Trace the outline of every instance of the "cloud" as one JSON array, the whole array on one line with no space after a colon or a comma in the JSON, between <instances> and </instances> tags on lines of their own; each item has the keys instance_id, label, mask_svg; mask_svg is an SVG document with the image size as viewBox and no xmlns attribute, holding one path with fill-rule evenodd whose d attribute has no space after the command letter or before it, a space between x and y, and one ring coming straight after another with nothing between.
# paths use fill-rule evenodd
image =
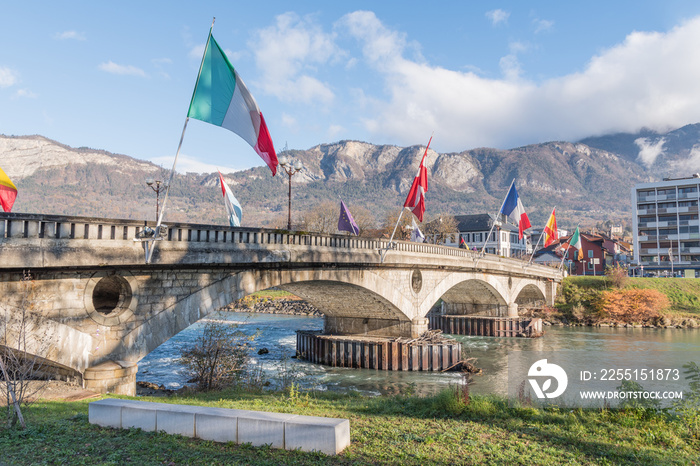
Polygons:
<instances>
[{"instance_id":1,"label":"cloud","mask_svg":"<svg viewBox=\"0 0 700 466\"><path fill-rule=\"evenodd\" d=\"M72 30L66 31L60 33L56 33L54 36L55 39L60 40L77 40L82 41L86 40L85 34L83 33Z\"/></svg>"},{"instance_id":2,"label":"cloud","mask_svg":"<svg viewBox=\"0 0 700 466\"><path fill-rule=\"evenodd\" d=\"M340 59L345 53L335 45L334 35L324 32L308 18L301 18L293 13L286 13L276 17L275 24L257 32L251 43L257 65L260 69L262 78L258 84L268 94L273 95L286 102L326 105L333 101L335 95L329 84L313 76L318 68Z\"/></svg>"},{"instance_id":3,"label":"cloud","mask_svg":"<svg viewBox=\"0 0 700 466\"><path fill-rule=\"evenodd\" d=\"M99 69L106 72L113 74L122 75L126 75L142 77L147 77L147 74L141 69L137 67L130 65L120 65L110 61L99 65Z\"/></svg>"},{"instance_id":4,"label":"cloud","mask_svg":"<svg viewBox=\"0 0 700 466\"><path fill-rule=\"evenodd\" d=\"M638 155L638 159L645 165L650 168L654 163L658 156L664 153L663 147L666 141L665 138L661 138L656 141L653 141L647 138L637 138L634 142L640 149Z\"/></svg>"},{"instance_id":5,"label":"cloud","mask_svg":"<svg viewBox=\"0 0 700 466\"><path fill-rule=\"evenodd\" d=\"M534 19L533 23L535 27L535 34L539 34L539 33L551 30L554 24L554 22L549 20L538 19Z\"/></svg>"},{"instance_id":6,"label":"cloud","mask_svg":"<svg viewBox=\"0 0 700 466\"><path fill-rule=\"evenodd\" d=\"M678 176L687 176L691 173L700 173L700 145L695 145L691 150L689 155L687 159L683 160L672 161L670 164L672 168Z\"/></svg>"},{"instance_id":7,"label":"cloud","mask_svg":"<svg viewBox=\"0 0 700 466\"><path fill-rule=\"evenodd\" d=\"M18 73L10 68L4 67L0 67L0 88L9 87L15 85L18 81Z\"/></svg>"},{"instance_id":8,"label":"cloud","mask_svg":"<svg viewBox=\"0 0 700 466\"><path fill-rule=\"evenodd\" d=\"M507 148L539 141L560 140L575 140L588 136L620 131L636 131L643 127L660 131L700 121L700 60L688 59L697 55L696 44L700 43L700 16L665 32L633 32L621 43L592 57L582 71L538 82L525 79L516 55L525 47L517 44L501 62L503 78L488 78L472 71L456 71L407 58L405 36L388 28L371 12L354 12L345 16L340 23L361 45L364 61L380 75L384 83L383 95L379 95L375 89L368 99L371 103L364 114L357 117L369 131L400 144L413 144L417 134L429 134L435 129L435 143L443 150L457 151L480 146Z\"/></svg>"},{"instance_id":9,"label":"cloud","mask_svg":"<svg viewBox=\"0 0 700 466\"><path fill-rule=\"evenodd\" d=\"M241 170L224 166L205 163L185 154L179 154L176 170L177 173L185 174L189 172L196 173L216 173L217 169L224 173L233 173ZM173 164L173 156L161 156L151 158L150 161L158 165L167 167Z\"/></svg>"},{"instance_id":10,"label":"cloud","mask_svg":"<svg viewBox=\"0 0 700 466\"><path fill-rule=\"evenodd\" d=\"M15 93L13 97L14 98L31 98L33 99L38 97L39 96L35 93L27 89L18 89Z\"/></svg>"},{"instance_id":11,"label":"cloud","mask_svg":"<svg viewBox=\"0 0 700 466\"><path fill-rule=\"evenodd\" d=\"M493 26L495 26L501 23L507 23L510 13L505 11L501 9L496 9L486 12L485 15L486 17L491 20Z\"/></svg>"}]
</instances>

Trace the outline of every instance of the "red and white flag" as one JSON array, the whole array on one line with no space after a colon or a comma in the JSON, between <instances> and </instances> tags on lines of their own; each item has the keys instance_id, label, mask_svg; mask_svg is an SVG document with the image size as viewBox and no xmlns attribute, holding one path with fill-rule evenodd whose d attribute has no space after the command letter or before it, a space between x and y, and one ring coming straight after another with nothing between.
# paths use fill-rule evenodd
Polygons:
<instances>
[{"instance_id":1,"label":"red and white flag","mask_svg":"<svg viewBox=\"0 0 700 466\"><path fill-rule=\"evenodd\" d=\"M432 140L432 136L431 136L419 166L418 173L414 179L414 180L403 207L408 207L418 219L422 223L425 210L425 194L428 190L428 183L427 170L424 164L429 146Z\"/></svg>"}]
</instances>

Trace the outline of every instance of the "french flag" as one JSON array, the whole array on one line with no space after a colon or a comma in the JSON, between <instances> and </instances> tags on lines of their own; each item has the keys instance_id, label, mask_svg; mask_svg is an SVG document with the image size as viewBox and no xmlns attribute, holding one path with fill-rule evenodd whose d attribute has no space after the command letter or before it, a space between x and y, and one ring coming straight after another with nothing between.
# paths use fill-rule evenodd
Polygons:
<instances>
[{"instance_id":1,"label":"french flag","mask_svg":"<svg viewBox=\"0 0 700 466\"><path fill-rule=\"evenodd\" d=\"M531 226L530 222L518 194L513 180L500 212L505 215L511 217L519 227L519 239L523 239L523 232Z\"/></svg>"}]
</instances>

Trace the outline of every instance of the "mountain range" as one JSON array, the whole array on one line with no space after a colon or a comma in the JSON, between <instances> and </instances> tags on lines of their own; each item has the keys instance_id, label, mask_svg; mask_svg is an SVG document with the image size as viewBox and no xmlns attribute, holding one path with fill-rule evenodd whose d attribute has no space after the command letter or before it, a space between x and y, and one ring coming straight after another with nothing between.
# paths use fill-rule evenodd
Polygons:
<instances>
[{"instance_id":1,"label":"mountain range","mask_svg":"<svg viewBox=\"0 0 700 466\"><path fill-rule=\"evenodd\" d=\"M700 140L700 123L663 133L643 130L638 133L621 133L587 138L577 142L547 142L506 150L479 148L456 153L438 153L429 148L425 162L429 175L426 220L446 214L467 214L497 211L511 182L515 180L521 198L534 226L543 225L556 205L559 227L591 226L608 220L625 224L631 221L631 189L635 183L658 180L662 177L684 177L700 170L700 152L695 149ZM145 183L146 178L167 179L168 171L153 163L97 149L73 148L40 136L0 136L0 166L17 185L19 193L13 212L23 212L153 220L155 216L155 194ZM399 213L426 146L401 147L356 141L340 141L315 146L307 150L288 150L284 154L303 163L303 169L292 178L294 220L323 202L338 202L342 198L350 208L366 208L373 214L379 227L388 216ZM287 176L283 174L271 178L269 168L262 166L223 175L243 207L243 226L286 226ZM165 221L224 224L226 220L217 174L175 174L167 203Z\"/></svg>"}]
</instances>

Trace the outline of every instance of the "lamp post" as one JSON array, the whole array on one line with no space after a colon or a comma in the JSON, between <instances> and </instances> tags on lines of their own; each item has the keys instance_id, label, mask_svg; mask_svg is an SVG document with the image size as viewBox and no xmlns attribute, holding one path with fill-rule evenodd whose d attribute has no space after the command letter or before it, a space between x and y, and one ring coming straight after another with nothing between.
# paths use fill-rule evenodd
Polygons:
<instances>
[{"instance_id":1,"label":"lamp post","mask_svg":"<svg viewBox=\"0 0 700 466\"><path fill-rule=\"evenodd\" d=\"M153 189L156 193L157 198L156 199L156 222L158 221L159 213L159 196L160 192L168 187L168 183L160 180L155 180L151 178L146 179L146 184Z\"/></svg>"},{"instance_id":2,"label":"lamp post","mask_svg":"<svg viewBox=\"0 0 700 466\"><path fill-rule=\"evenodd\" d=\"M285 156L281 156L278 161L279 164L287 175L289 179L288 198L288 230L292 231L291 230L291 179L294 174L298 172L302 169L302 163L299 159L292 163L292 162L289 158Z\"/></svg>"}]
</instances>

